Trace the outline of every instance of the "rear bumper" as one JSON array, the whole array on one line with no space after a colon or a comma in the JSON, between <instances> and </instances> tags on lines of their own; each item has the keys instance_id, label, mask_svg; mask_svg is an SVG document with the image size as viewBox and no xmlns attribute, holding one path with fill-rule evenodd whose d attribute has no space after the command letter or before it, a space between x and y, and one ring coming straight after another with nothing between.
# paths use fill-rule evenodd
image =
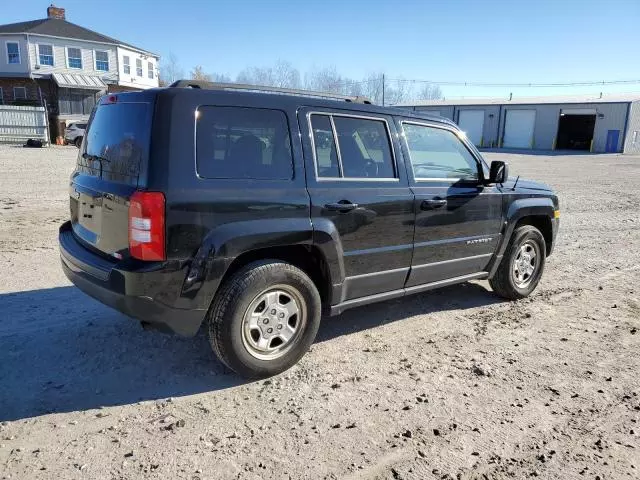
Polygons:
<instances>
[{"instance_id":1,"label":"rear bumper","mask_svg":"<svg viewBox=\"0 0 640 480\"><path fill-rule=\"evenodd\" d=\"M180 290L184 277L184 270L168 270L164 264L137 264L109 260L89 250L77 241L72 232L70 222L61 225L59 236L59 246L63 271L69 280L86 294L126 315L161 329L169 330L185 336L192 336L196 334L206 315L206 309L184 309L172 307L158 300L163 297L170 298L167 288Z\"/></svg>"}]
</instances>

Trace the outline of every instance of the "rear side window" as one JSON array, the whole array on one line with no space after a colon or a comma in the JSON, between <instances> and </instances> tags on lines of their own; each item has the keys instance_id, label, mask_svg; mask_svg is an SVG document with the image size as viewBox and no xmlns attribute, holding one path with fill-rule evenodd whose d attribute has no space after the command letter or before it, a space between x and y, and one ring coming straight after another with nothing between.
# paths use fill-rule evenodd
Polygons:
<instances>
[{"instance_id":1,"label":"rear side window","mask_svg":"<svg viewBox=\"0 0 640 480\"><path fill-rule=\"evenodd\" d=\"M317 172L319 177L341 177L340 173L336 145L334 139L330 116L325 115L312 115L312 129L314 141L316 163L317 165Z\"/></svg>"},{"instance_id":2,"label":"rear side window","mask_svg":"<svg viewBox=\"0 0 640 480\"><path fill-rule=\"evenodd\" d=\"M123 103L99 105L94 111L85 136L84 149L78 156L78 171L88 175L100 177L106 180L137 185L139 174L147 161L150 140L151 106L147 103Z\"/></svg>"},{"instance_id":3,"label":"rear side window","mask_svg":"<svg viewBox=\"0 0 640 480\"><path fill-rule=\"evenodd\" d=\"M313 114L311 119L317 174L319 178L368 178L391 179L396 178L391 145L386 125L383 120L335 115Z\"/></svg>"},{"instance_id":4,"label":"rear side window","mask_svg":"<svg viewBox=\"0 0 640 480\"><path fill-rule=\"evenodd\" d=\"M205 106L198 109L196 132L196 159L198 174L206 178L285 180L293 178L293 166L290 137L288 123L284 112L276 110L238 107L221 107Z\"/></svg>"}]
</instances>

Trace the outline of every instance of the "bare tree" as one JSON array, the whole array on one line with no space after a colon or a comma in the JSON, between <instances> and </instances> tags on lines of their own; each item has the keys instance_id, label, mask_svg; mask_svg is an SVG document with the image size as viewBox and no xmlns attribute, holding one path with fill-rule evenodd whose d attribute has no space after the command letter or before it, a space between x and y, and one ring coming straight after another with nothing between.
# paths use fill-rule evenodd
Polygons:
<instances>
[{"instance_id":1,"label":"bare tree","mask_svg":"<svg viewBox=\"0 0 640 480\"><path fill-rule=\"evenodd\" d=\"M231 77L225 74L215 73L209 75L211 77L213 82L222 83L233 83L233 81Z\"/></svg>"},{"instance_id":2,"label":"bare tree","mask_svg":"<svg viewBox=\"0 0 640 480\"><path fill-rule=\"evenodd\" d=\"M161 60L159 72L160 84L170 84L185 77L184 71L180 65L177 58L175 54L171 53L165 59Z\"/></svg>"},{"instance_id":3,"label":"bare tree","mask_svg":"<svg viewBox=\"0 0 640 480\"><path fill-rule=\"evenodd\" d=\"M236 79L237 82L246 84L255 85L271 86L285 88L301 88L300 72L288 62L280 60L272 67L252 67L246 68L239 73Z\"/></svg>"},{"instance_id":4,"label":"bare tree","mask_svg":"<svg viewBox=\"0 0 640 480\"><path fill-rule=\"evenodd\" d=\"M288 62L281 60L279 60L273 69L275 84L274 86L285 88L301 88L301 83L299 71Z\"/></svg>"},{"instance_id":5,"label":"bare tree","mask_svg":"<svg viewBox=\"0 0 640 480\"><path fill-rule=\"evenodd\" d=\"M304 88L311 91L334 93L342 94L347 87L348 89L348 79L347 83L338 73L335 67L325 67L325 68L313 70L305 75Z\"/></svg>"},{"instance_id":6,"label":"bare tree","mask_svg":"<svg viewBox=\"0 0 640 480\"><path fill-rule=\"evenodd\" d=\"M383 74L381 73L371 73L364 79L362 85L362 89L363 95L367 97L372 101L377 104L382 104Z\"/></svg>"},{"instance_id":7,"label":"bare tree","mask_svg":"<svg viewBox=\"0 0 640 480\"><path fill-rule=\"evenodd\" d=\"M253 85L258 85L273 86L274 78L272 69L263 67L247 67L238 73L236 80L237 83Z\"/></svg>"},{"instance_id":8,"label":"bare tree","mask_svg":"<svg viewBox=\"0 0 640 480\"><path fill-rule=\"evenodd\" d=\"M408 101L414 96L413 91L412 84L401 78L390 81L388 87L385 92L385 104L390 105L396 105Z\"/></svg>"},{"instance_id":9,"label":"bare tree","mask_svg":"<svg viewBox=\"0 0 640 480\"><path fill-rule=\"evenodd\" d=\"M417 95L417 99L422 100L438 100L443 98L442 89L436 84L426 83L420 90Z\"/></svg>"},{"instance_id":10,"label":"bare tree","mask_svg":"<svg viewBox=\"0 0 640 480\"><path fill-rule=\"evenodd\" d=\"M416 86L417 82L400 78L390 79L380 72L371 73L362 80L355 80L341 75L334 66L313 69L304 75L304 81L301 80L300 73L290 62L279 60L272 66L246 67L235 77L235 82L244 84L270 86L286 88L303 88L307 90L356 96L364 96L379 104L394 105L413 100L430 100L443 98L442 92L438 84L426 83L416 92ZM201 65L196 65L190 73L190 78L200 80L224 83L233 83L232 78L225 74L215 73L207 73ZM161 67L162 79L168 82L174 81L182 76L182 72L174 55L170 54L166 63Z\"/></svg>"},{"instance_id":11,"label":"bare tree","mask_svg":"<svg viewBox=\"0 0 640 480\"><path fill-rule=\"evenodd\" d=\"M192 70L190 74L190 78L194 80L208 81L211 82L212 80L212 76L204 71L203 67L199 65L196 65Z\"/></svg>"}]
</instances>

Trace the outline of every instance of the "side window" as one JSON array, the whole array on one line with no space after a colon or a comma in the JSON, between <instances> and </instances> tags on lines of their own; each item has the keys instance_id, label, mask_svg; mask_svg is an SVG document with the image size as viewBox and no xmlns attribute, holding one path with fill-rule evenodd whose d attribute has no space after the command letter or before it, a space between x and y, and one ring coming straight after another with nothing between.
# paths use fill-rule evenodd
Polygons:
<instances>
[{"instance_id":1,"label":"side window","mask_svg":"<svg viewBox=\"0 0 640 480\"><path fill-rule=\"evenodd\" d=\"M338 140L339 151L343 169L343 176L353 178L395 178L390 142L384 121L337 116L333 116Z\"/></svg>"},{"instance_id":2,"label":"side window","mask_svg":"<svg viewBox=\"0 0 640 480\"><path fill-rule=\"evenodd\" d=\"M327 115L311 115L311 122L315 150L315 154L317 169L317 173L319 177L341 177L336 147L330 117Z\"/></svg>"},{"instance_id":3,"label":"side window","mask_svg":"<svg viewBox=\"0 0 640 480\"><path fill-rule=\"evenodd\" d=\"M457 136L452 132L445 129L403 122L403 128L415 179L455 179L478 180L478 165L475 159Z\"/></svg>"},{"instance_id":4,"label":"side window","mask_svg":"<svg viewBox=\"0 0 640 480\"><path fill-rule=\"evenodd\" d=\"M254 179L279 179L284 180L293 178L293 166L290 137L287 119L283 112L276 110L234 107L205 107L198 108L196 130L196 161L198 173L207 178Z\"/></svg>"},{"instance_id":5,"label":"side window","mask_svg":"<svg viewBox=\"0 0 640 480\"><path fill-rule=\"evenodd\" d=\"M372 178L391 179L396 178L390 141L385 122L381 120L368 119L336 115L315 114L311 115L311 125L314 142L318 178ZM334 126L337 137L337 147L334 133Z\"/></svg>"}]
</instances>

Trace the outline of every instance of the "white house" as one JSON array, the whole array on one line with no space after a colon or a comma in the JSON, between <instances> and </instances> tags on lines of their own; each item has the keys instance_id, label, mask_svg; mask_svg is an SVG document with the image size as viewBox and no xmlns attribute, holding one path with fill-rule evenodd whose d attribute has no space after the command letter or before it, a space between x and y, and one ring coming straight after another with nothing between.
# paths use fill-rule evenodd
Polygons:
<instances>
[{"instance_id":1,"label":"white house","mask_svg":"<svg viewBox=\"0 0 640 480\"><path fill-rule=\"evenodd\" d=\"M56 128L52 128L52 137L60 136L65 123L78 119L87 119L97 99L103 94L127 90L139 90L158 86L158 55L148 51L66 21L65 9L51 5L47 10L47 18L0 26L0 104L46 104Z\"/></svg>"}]
</instances>

